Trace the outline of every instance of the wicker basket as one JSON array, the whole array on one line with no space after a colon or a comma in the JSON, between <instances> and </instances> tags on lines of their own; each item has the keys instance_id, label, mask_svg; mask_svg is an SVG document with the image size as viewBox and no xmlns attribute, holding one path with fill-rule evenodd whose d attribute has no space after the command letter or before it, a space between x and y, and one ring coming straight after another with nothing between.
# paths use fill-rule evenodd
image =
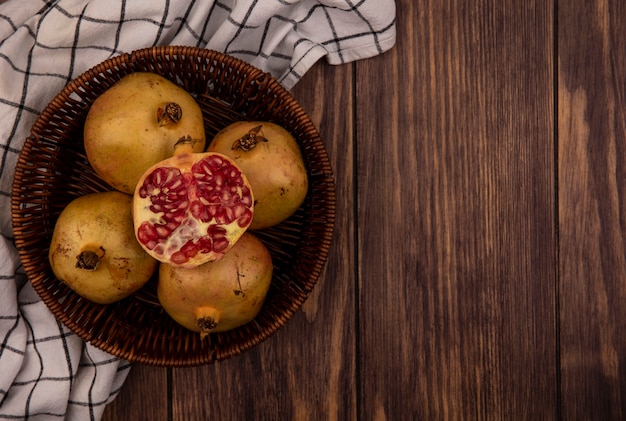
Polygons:
<instances>
[{"instance_id":1,"label":"wicker basket","mask_svg":"<svg viewBox=\"0 0 626 421\"><path fill-rule=\"evenodd\" d=\"M300 105L273 77L242 61L213 50L170 46L149 48L118 56L96 66L71 82L52 100L35 123L19 157L12 190L12 219L16 245L26 272L35 289L55 316L82 339L111 354L133 362L162 366L196 366L226 359L248 350L273 334L298 311L314 287L324 267L331 246L335 216L335 184L327 153L316 128ZM148 71L160 74L182 86L196 98L202 109L208 139L229 123L237 120L250 119L273 121L287 128L295 137L301 147L310 180L310 189L304 204L290 219L276 226L257 232L272 254L275 267L273 279L264 307L253 322L228 332L212 334L202 341L199 335L178 325L161 308L156 297L156 278L132 296L111 305L98 305L80 297L53 275L48 260L49 245L56 219L66 204L79 195L110 189L91 169L84 152L82 134L84 120L91 104L98 96L124 76L135 71Z\"/></svg>"}]
</instances>

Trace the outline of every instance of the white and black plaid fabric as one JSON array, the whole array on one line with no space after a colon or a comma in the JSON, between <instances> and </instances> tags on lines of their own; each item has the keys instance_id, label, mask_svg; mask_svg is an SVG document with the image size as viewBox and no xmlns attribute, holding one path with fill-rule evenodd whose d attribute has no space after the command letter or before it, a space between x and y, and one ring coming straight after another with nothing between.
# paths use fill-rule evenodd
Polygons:
<instances>
[{"instance_id":1,"label":"white and black plaid fabric","mask_svg":"<svg viewBox=\"0 0 626 421\"><path fill-rule=\"evenodd\" d=\"M187 45L213 49L231 54L273 74L290 89L316 61L324 56L333 65L381 54L395 44L395 4L393 0L149 0L0 0L0 420L45 419L100 420L105 406L119 392L131 365L84 343L54 318L34 291L23 273L12 239L10 211L10 193L15 164L24 141L38 115L54 96L71 80L98 63L115 55L154 45Z\"/></svg>"}]
</instances>

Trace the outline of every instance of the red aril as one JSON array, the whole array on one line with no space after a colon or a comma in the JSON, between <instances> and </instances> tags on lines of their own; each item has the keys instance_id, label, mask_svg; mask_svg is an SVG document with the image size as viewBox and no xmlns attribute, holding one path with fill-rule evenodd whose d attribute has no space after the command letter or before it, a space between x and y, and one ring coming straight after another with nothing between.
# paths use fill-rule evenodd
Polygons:
<instances>
[{"instance_id":1,"label":"red aril","mask_svg":"<svg viewBox=\"0 0 626 421\"><path fill-rule=\"evenodd\" d=\"M138 182L133 199L133 213L135 234L142 247L157 260L176 266L189 267L220 259L235 243L247 229L252 221L254 200L248 179L231 159L219 153L193 153L192 148L193 141L189 138L183 138L178 142L173 156L149 168Z\"/></svg>"}]
</instances>

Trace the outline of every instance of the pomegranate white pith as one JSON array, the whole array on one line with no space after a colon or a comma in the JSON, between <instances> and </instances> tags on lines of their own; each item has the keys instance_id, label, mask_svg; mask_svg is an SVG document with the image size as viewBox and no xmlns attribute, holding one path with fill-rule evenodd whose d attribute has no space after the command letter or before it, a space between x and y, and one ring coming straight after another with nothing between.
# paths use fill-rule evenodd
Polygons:
<instances>
[{"instance_id":1,"label":"pomegranate white pith","mask_svg":"<svg viewBox=\"0 0 626 421\"><path fill-rule=\"evenodd\" d=\"M134 229L137 239L147 252L160 261L176 266L192 267L210 261L220 259L234 244L250 225L253 215L253 197L248 180L235 163L227 157L218 153L192 153L190 139L177 146L174 156L153 166L142 176L135 191L133 203Z\"/></svg>"}]
</instances>

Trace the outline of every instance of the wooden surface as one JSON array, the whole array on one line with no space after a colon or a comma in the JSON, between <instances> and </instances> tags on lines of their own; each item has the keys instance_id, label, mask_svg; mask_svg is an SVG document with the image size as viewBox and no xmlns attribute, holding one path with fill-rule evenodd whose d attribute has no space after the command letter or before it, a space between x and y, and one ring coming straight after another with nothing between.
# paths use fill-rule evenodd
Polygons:
<instances>
[{"instance_id":1,"label":"wooden surface","mask_svg":"<svg viewBox=\"0 0 626 421\"><path fill-rule=\"evenodd\" d=\"M393 50L378 57L336 67L319 62L292 91L317 123L331 156L337 179L339 219L332 253L322 280L301 311L279 332L250 352L214 365L178 370L134 365L118 398L106 408L104 420L461 420L617 420L626 418L626 211L626 70L625 3L621 0L534 0L397 0L398 40Z\"/></svg>"}]
</instances>

